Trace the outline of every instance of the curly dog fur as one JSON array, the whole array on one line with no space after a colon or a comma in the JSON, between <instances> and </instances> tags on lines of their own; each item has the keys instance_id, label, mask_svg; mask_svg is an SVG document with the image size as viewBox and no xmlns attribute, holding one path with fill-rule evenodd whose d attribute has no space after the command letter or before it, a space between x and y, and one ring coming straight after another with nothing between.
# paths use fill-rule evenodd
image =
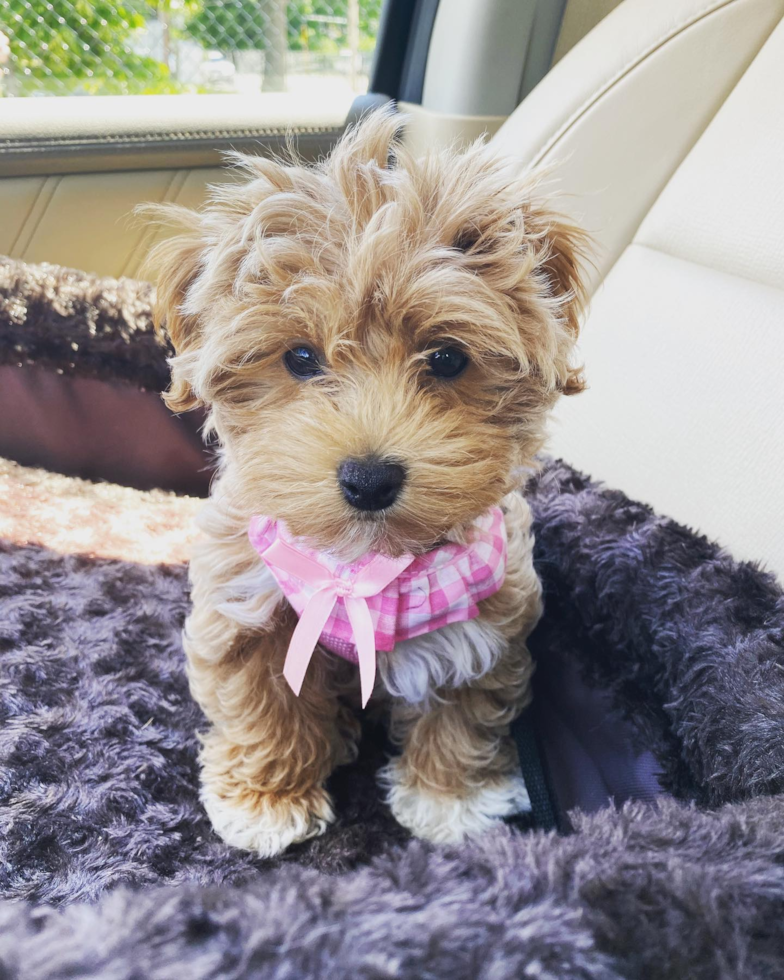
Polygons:
<instances>
[{"instance_id":1,"label":"curly dog fur","mask_svg":"<svg viewBox=\"0 0 784 980\"><path fill-rule=\"evenodd\" d=\"M202 800L223 839L266 856L322 831L335 817L324 783L331 770L354 755L358 726L342 700L354 675L328 654L318 653L298 699L280 676L295 617L247 540L248 521L257 512L286 522L291 533L348 561L372 551L389 555L420 554L445 541L465 541L477 516L503 501L509 544L507 575L501 590L481 603L479 620L399 646L379 663L382 678L395 674L394 694L387 698L391 733L404 752L383 774L390 804L401 823L428 840L455 840L480 831L527 802L507 727L528 701L531 660L523 641L540 615L540 590L531 559L530 513L516 490L545 440L545 420L558 395L582 389L580 372L571 362L583 295L578 268L586 238L543 203L536 177L518 177L479 143L461 155L450 150L415 160L395 141L399 121L387 111L373 114L346 135L327 159L315 168L238 155L246 180L216 188L210 205L201 212L166 209L185 229L158 249L158 312L176 350L168 405L177 411L205 405L222 448L221 468L202 522L207 539L191 561L194 608L184 630L192 691L212 723L202 748ZM336 477L342 461L373 458L400 464L408 474L398 501L382 511L357 511L342 498ZM469 357L466 371L449 383L427 371L432 352L455 347ZM324 370L303 382L286 369L287 354L304 346ZM430 664L425 690L400 676ZM450 678L441 677L446 661L456 665Z\"/></svg>"}]
</instances>

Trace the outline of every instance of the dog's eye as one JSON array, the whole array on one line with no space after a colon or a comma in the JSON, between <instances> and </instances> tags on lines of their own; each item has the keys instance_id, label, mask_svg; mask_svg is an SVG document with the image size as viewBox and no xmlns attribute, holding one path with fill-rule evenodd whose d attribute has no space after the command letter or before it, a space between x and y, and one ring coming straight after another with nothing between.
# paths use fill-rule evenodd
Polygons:
<instances>
[{"instance_id":1,"label":"dog's eye","mask_svg":"<svg viewBox=\"0 0 784 980\"><path fill-rule=\"evenodd\" d=\"M468 364L469 360L468 356L459 347L447 346L433 351L428 358L428 363L431 373L436 377L444 379L454 379L464 371Z\"/></svg>"},{"instance_id":2,"label":"dog's eye","mask_svg":"<svg viewBox=\"0 0 784 980\"><path fill-rule=\"evenodd\" d=\"M284 363L291 374L298 379L307 379L323 374L323 368L316 354L310 347L300 345L288 350L284 356Z\"/></svg>"}]
</instances>

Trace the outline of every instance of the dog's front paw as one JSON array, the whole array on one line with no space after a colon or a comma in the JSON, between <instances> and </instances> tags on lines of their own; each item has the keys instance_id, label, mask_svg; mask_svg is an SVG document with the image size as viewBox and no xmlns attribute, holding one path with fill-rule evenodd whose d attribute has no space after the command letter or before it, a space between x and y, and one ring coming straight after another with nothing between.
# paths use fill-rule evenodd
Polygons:
<instances>
[{"instance_id":1,"label":"dog's front paw","mask_svg":"<svg viewBox=\"0 0 784 980\"><path fill-rule=\"evenodd\" d=\"M396 819L417 837L437 843L456 843L468 837L474 837L492 828L503 818L518 813L530 811L531 805L522 775L510 775L501 777L479 789L461 796L443 794L421 786L411 785L403 776L403 767L399 759L394 760L380 771L379 777L387 792L387 801Z\"/></svg>"},{"instance_id":2,"label":"dog's front paw","mask_svg":"<svg viewBox=\"0 0 784 980\"><path fill-rule=\"evenodd\" d=\"M208 786L202 786L201 798L214 830L226 843L241 849L254 852L261 857L268 858L281 854L289 845L322 834L335 819L330 797L323 788L317 787L297 798L274 798L263 793L243 793L241 798L219 795Z\"/></svg>"}]
</instances>

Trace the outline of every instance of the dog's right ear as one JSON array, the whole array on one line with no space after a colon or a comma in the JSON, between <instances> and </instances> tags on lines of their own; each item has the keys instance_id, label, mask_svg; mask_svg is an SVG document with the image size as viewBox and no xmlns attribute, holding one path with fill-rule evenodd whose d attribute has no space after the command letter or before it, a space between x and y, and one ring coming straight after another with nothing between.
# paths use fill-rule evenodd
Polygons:
<instances>
[{"instance_id":1,"label":"dog's right ear","mask_svg":"<svg viewBox=\"0 0 784 980\"><path fill-rule=\"evenodd\" d=\"M197 407L202 403L194 391L191 376L196 354L201 342L201 328L198 315L187 309L188 292L201 271L204 248L200 213L183 208L167 206L144 209L147 213L168 226L175 221L181 230L180 234L162 241L153 248L146 264L156 279L156 298L154 310L154 322L159 335L173 347L175 355L169 361L172 372L171 384L163 397L166 404L173 412L184 412Z\"/></svg>"}]
</instances>

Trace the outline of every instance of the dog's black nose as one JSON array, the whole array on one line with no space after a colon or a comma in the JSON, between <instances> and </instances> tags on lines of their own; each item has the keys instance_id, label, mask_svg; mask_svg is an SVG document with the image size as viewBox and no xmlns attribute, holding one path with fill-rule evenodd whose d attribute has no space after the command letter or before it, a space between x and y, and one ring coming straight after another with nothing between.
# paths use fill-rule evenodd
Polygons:
<instances>
[{"instance_id":1,"label":"dog's black nose","mask_svg":"<svg viewBox=\"0 0 784 980\"><path fill-rule=\"evenodd\" d=\"M344 497L348 503L359 510L368 511L376 511L386 509L394 503L405 480L406 472L403 466L393 463L385 463L372 458L364 460L345 460L338 469L338 481Z\"/></svg>"}]
</instances>

